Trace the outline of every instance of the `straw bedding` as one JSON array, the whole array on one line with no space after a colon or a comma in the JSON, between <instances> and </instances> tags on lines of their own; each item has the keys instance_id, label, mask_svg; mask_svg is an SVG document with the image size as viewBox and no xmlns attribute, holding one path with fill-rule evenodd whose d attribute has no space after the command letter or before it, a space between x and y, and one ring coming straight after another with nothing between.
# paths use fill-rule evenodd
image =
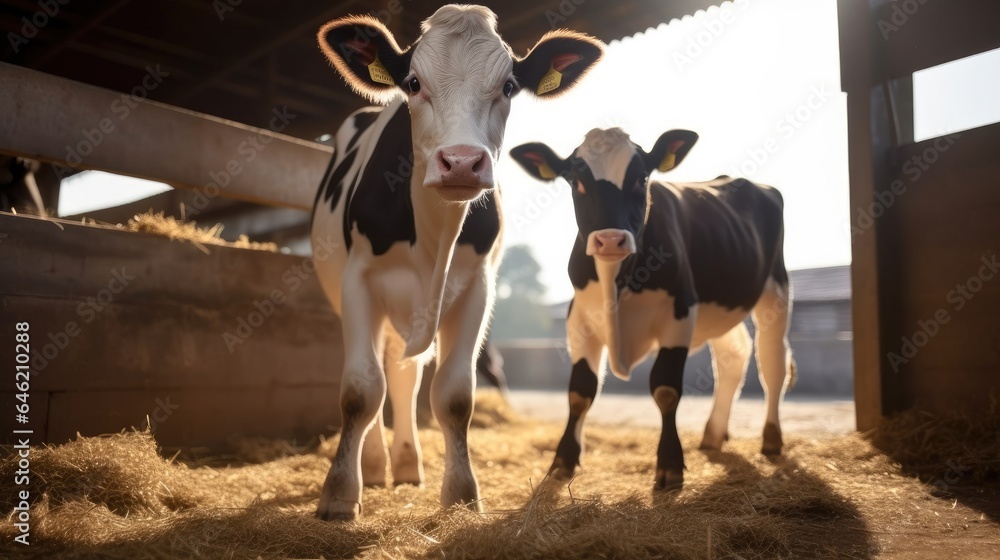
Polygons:
<instances>
[{"instance_id":1,"label":"straw bedding","mask_svg":"<svg viewBox=\"0 0 1000 560\"><path fill-rule=\"evenodd\" d=\"M236 241L227 241L221 237L223 225L219 224L209 227L200 227L194 222L178 220L171 216L164 216L164 212L154 213L150 211L143 214L136 214L122 227L130 231L162 236L177 240L188 241L207 253L206 245L216 245L274 252L279 249L275 243L264 243L252 241L245 235L241 234Z\"/></svg>"},{"instance_id":2,"label":"straw bedding","mask_svg":"<svg viewBox=\"0 0 1000 560\"><path fill-rule=\"evenodd\" d=\"M436 429L422 430L428 487L365 489L363 521L346 524L321 523L312 516L337 438L302 449L285 442L245 441L234 457L193 460L161 457L152 434L129 432L31 450L31 496L31 547L11 543L16 533L11 523L0 524L0 557L14 559L48 557L146 559L177 558L441 558L870 558L904 550L898 557L919 557L905 552L907 543L953 539L968 559L1000 547L996 520L909 475L861 435L816 439L787 435L786 455L772 463L759 454L759 440L734 440L721 452L697 452L698 434L683 435L688 465L687 484L680 493L654 495L650 492L657 433L648 429L590 426L583 469L569 487L544 478L562 427L519 420L492 394L479 397L470 440L486 513L478 514L459 508L442 510L437 502L442 472L443 440ZM13 507L15 459L7 455L0 464L0 504L9 513ZM987 454L961 454L990 476ZM950 486L955 489L973 485L972 473Z\"/></svg>"}]
</instances>

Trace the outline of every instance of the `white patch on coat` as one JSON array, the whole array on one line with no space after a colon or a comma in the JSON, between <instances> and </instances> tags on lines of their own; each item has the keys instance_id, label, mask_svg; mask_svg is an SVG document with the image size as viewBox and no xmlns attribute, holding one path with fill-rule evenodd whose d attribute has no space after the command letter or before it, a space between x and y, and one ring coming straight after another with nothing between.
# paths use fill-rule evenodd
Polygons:
<instances>
[{"instance_id":1,"label":"white patch on coat","mask_svg":"<svg viewBox=\"0 0 1000 560\"><path fill-rule=\"evenodd\" d=\"M717 338L727 333L738 324L750 316L750 310L739 308L732 309L710 302L703 302L698 304L698 319L696 323L692 340L692 348L697 351L710 340Z\"/></svg>"},{"instance_id":2,"label":"white patch on coat","mask_svg":"<svg viewBox=\"0 0 1000 560\"><path fill-rule=\"evenodd\" d=\"M636 152L635 146L631 141L629 135L619 128L612 128L607 130L595 129L588 132L582 145L577 148L576 155L586 162L596 180L605 180L611 182L621 190L627 170Z\"/></svg>"},{"instance_id":3,"label":"white patch on coat","mask_svg":"<svg viewBox=\"0 0 1000 560\"><path fill-rule=\"evenodd\" d=\"M573 363L585 358L593 371L598 372L601 364L593 361L595 355L602 355L595 347L608 348L609 321L617 320L620 344L620 360L624 368L623 372L613 372L619 377L627 380L633 368L661 348L690 347L694 324L698 315L697 305L690 308L687 316L679 320L674 317L674 297L663 290L644 290L640 292L633 292L627 289L621 292L617 305L612 306L609 314L600 283L591 281L582 290L576 289L572 308L567 321L567 341Z\"/></svg>"}]
</instances>

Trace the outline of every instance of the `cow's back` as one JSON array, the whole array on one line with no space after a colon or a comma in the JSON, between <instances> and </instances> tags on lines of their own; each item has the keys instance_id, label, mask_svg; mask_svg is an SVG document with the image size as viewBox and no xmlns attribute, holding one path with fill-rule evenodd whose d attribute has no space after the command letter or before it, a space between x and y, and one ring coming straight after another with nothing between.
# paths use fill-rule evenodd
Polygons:
<instances>
[{"instance_id":1,"label":"cow's back","mask_svg":"<svg viewBox=\"0 0 1000 560\"><path fill-rule=\"evenodd\" d=\"M781 247L783 239L782 199L777 190L742 179L721 178L703 183L653 184L651 196L654 210L659 205L671 208L666 214L676 220L676 229L669 223L655 225L652 216L665 213L651 210L651 225L654 235L680 235L683 239L684 258L690 269L698 302L714 303L729 309L750 309L758 301L768 277L774 277L782 283L787 283Z\"/></svg>"}]
</instances>

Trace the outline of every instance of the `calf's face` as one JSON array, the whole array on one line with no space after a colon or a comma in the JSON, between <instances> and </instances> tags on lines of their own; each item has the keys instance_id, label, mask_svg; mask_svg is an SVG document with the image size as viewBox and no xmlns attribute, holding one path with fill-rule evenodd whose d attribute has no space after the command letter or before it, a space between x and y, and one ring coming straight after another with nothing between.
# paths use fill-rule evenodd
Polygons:
<instances>
[{"instance_id":1,"label":"calf's face","mask_svg":"<svg viewBox=\"0 0 1000 560\"><path fill-rule=\"evenodd\" d=\"M524 144L511 150L512 157L530 174L539 180L550 181L563 177L573 189L573 200L580 237L586 241L586 254L602 261L620 262L637 251L636 242L646 221L649 208L649 177L652 170L668 171L680 163L697 140L697 133L685 130L673 130L662 134L651 151L647 152L631 141L628 135L618 127L606 130L594 129L587 134L584 142L566 159L559 158L547 145L539 143Z\"/></svg>"},{"instance_id":2,"label":"calf's face","mask_svg":"<svg viewBox=\"0 0 1000 560\"><path fill-rule=\"evenodd\" d=\"M524 88L541 97L556 96L568 90L604 53L600 41L575 33L559 30L546 34L525 59L515 57L496 31L496 15L484 6L443 6L423 23L421 37L409 48L401 51L391 33L377 20L367 17L350 17L331 21L319 31L319 44L328 58L357 92L375 102L386 102L401 94L407 97L411 118L415 168L423 173L422 186L435 190L446 201L472 201L497 184L493 172L503 140L512 97Z\"/></svg>"}]
</instances>

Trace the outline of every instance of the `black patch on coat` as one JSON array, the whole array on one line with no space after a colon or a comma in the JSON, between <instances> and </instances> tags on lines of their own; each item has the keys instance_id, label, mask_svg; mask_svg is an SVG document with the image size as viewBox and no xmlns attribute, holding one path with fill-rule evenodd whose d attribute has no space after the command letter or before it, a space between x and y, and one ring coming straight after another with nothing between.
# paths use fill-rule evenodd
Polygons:
<instances>
[{"instance_id":1,"label":"black patch on coat","mask_svg":"<svg viewBox=\"0 0 1000 560\"><path fill-rule=\"evenodd\" d=\"M320 185L313 205L314 211L321 199L329 205L331 212L336 208L344 189L344 180L356 158L356 151L353 151L356 144L363 134L375 121L381 112L381 108L376 111L367 111L353 115L353 125L356 131L348 145L344 150L347 155L341 163L337 164L337 153L333 154Z\"/></svg>"},{"instance_id":2,"label":"black patch on coat","mask_svg":"<svg viewBox=\"0 0 1000 560\"><path fill-rule=\"evenodd\" d=\"M361 179L349 194L343 225L346 247L349 252L352 245L351 231L355 228L371 242L374 255L385 254L393 244L404 241L413 244L416 239L416 235L410 191L409 177L403 177L401 181L390 180L390 174L395 174L400 167L400 160L409 161L413 158L410 115L405 104L400 104L386 125L363 169Z\"/></svg>"},{"instance_id":3,"label":"black patch on coat","mask_svg":"<svg viewBox=\"0 0 1000 560\"><path fill-rule=\"evenodd\" d=\"M347 151L352 150L365 132L377 119L381 115L381 110L375 111L366 111L358 113L354 115L354 124L356 131L346 147Z\"/></svg>"},{"instance_id":4,"label":"black patch on coat","mask_svg":"<svg viewBox=\"0 0 1000 560\"><path fill-rule=\"evenodd\" d=\"M736 179L718 187L677 187L656 182L650 185L648 216L637 238L637 253L626 259L616 280L620 291L626 286L634 292L645 290L665 290L675 298L675 315L678 320L686 316L694 302L714 303L729 309L751 309L760 297L768 276L787 286L788 278L783 259L783 204L777 190L754 184L744 179ZM598 281L593 257L585 255L586 240L581 233L577 238L570 257L569 274L574 287L582 290L588 282ZM654 262L658 269L647 265Z\"/></svg>"},{"instance_id":5,"label":"black patch on coat","mask_svg":"<svg viewBox=\"0 0 1000 560\"><path fill-rule=\"evenodd\" d=\"M500 232L500 215L494 192L489 191L471 205L457 241L458 244L471 244L477 254L484 255L492 248Z\"/></svg>"},{"instance_id":6,"label":"black patch on coat","mask_svg":"<svg viewBox=\"0 0 1000 560\"><path fill-rule=\"evenodd\" d=\"M650 373L649 383L651 394L659 387L664 386L672 388L677 391L678 397L682 396L683 388L683 372L689 350L687 347L660 348Z\"/></svg>"},{"instance_id":7,"label":"black patch on coat","mask_svg":"<svg viewBox=\"0 0 1000 560\"><path fill-rule=\"evenodd\" d=\"M585 398L591 399L595 399L598 389L598 381L597 376L591 369L586 359L580 359L573 367L569 387L569 392L575 392Z\"/></svg>"}]
</instances>

